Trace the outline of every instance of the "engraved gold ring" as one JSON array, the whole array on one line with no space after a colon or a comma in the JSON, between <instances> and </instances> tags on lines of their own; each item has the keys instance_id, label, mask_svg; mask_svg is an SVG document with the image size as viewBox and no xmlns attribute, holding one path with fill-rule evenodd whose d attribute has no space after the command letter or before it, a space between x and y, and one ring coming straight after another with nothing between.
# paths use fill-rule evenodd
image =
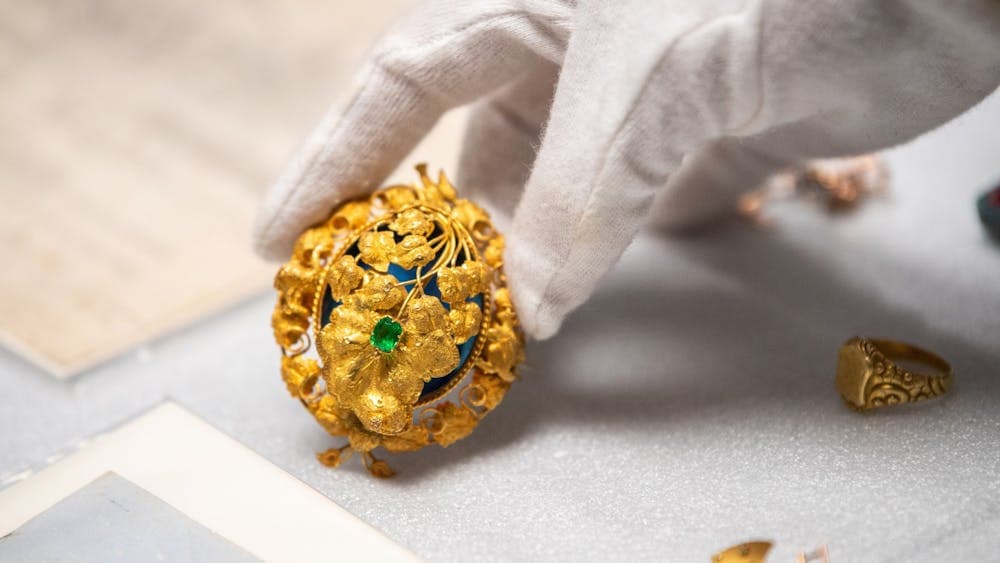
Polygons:
<instances>
[{"instance_id":1,"label":"engraved gold ring","mask_svg":"<svg viewBox=\"0 0 1000 563\"><path fill-rule=\"evenodd\" d=\"M837 389L849 407L859 411L866 411L889 405L920 401L941 395L948 391L953 381L952 367L943 358L931 352L913 345L891 340L853 337L840 347L836 381Z\"/></svg>"}]
</instances>

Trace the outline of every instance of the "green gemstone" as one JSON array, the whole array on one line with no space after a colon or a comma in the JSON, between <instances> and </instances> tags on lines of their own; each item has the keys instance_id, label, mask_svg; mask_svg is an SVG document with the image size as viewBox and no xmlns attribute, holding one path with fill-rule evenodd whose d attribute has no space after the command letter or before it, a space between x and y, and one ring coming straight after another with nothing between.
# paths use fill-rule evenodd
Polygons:
<instances>
[{"instance_id":1,"label":"green gemstone","mask_svg":"<svg viewBox=\"0 0 1000 563\"><path fill-rule=\"evenodd\" d=\"M398 343L402 330L401 325L390 317L386 316L380 319L374 327L370 336L370 340L371 344L384 353L392 352Z\"/></svg>"}]
</instances>

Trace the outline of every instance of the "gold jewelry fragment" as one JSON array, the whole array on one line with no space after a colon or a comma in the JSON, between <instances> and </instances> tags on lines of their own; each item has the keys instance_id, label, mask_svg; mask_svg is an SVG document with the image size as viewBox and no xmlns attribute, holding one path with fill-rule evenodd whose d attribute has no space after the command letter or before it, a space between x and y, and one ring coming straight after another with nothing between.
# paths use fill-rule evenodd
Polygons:
<instances>
[{"instance_id":1,"label":"gold jewelry fragment","mask_svg":"<svg viewBox=\"0 0 1000 563\"><path fill-rule=\"evenodd\" d=\"M839 351L836 386L848 406L855 410L865 411L888 405L919 401L938 396L948 391L953 379L951 367L945 360L933 353L912 345L895 341L854 337L843 344ZM915 363L927 368L930 373L916 373L902 366L898 362Z\"/></svg>"},{"instance_id":2,"label":"gold jewelry fragment","mask_svg":"<svg viewBox=\"0 0 1000 563\"><path fill-rule=\"evenodd\" d=\"M765 563L767 555L773 544L767 541L753 541L736 545L726 549L714 555L711 559L712 563Z\"/></svg>"},{"instance_id":3,"label":"gold jewelry fragment","mask_svg":"<svg viewBox=\"0 0 1000 563\"><path fill-rule=\"evenodd\" d=\"M435 443L444 448L472 432L482 418L499 404L515 377L515 368L523 358L523 339L506 285L502 262L504 241L483 209L458 196L442 172L434 182L419 164L419 184L389 186L367 197L342 204L327 221L306 231L298 239L291 260L279 270L274 281L279 296L271 322L282 353L281 374L289 390L331 435L346 437L348 444L317 454L321 463L335 468L356 451L372 476L389 477L395 472L371 452L380 447L390 452L414 451Z\"/></svg>"},{"instance_id":4,"label":"gold jewelry fragment","mask_svg":"<svg viewBox=\"0 0 1000 563\"><path fill-rule=\"evenodd\" d=\"M828 212L833 213L848 211L857 208L865 199L888 192L889 171L883 159L875 153L852 157L809 161L797 167L786 169L771 176L758 188L745 194L738 200L737 209L739 216L757 225L766 226L771 222L762 211L767 203L779 200L804 197L822 203Z\"/></svg>"},{"instance_id":5,"label":"gold jewelry fragment","mask_svg":"<svg viewBox=\"0 0 1000 563\"><path fill-rule=\"evenodd\" d=\"M829 552L826 546L824 545L810 552L800 552L796 557L795 563L830 563Z\"/></svg>"}]
</instances>

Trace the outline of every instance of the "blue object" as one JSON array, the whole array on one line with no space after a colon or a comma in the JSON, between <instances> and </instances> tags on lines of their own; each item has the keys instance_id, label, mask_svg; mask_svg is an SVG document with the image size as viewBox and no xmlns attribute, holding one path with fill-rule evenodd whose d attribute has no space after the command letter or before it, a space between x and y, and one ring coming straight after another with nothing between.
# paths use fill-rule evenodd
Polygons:
<instances>
[{"instance_id":1,"label":"blue object","mask_svg":"<svg viewBox=\"0 0 1000 563\"><path fill-rule=\"evenodd\" d=\"M992 189L981 195L977 202L978 212L981 220L984 226L987 230L995 239L1000 240L1000 185Z\"/></svg>"}]
</instances>

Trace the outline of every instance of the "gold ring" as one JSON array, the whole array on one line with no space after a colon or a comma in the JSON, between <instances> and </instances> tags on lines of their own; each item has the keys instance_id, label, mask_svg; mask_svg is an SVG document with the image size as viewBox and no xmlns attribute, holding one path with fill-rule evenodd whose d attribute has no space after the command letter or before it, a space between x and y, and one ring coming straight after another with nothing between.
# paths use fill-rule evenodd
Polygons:
<instances>
[{"instance_id":1,"label":"gold ring","mask_svg":"<svg viewBox=\"0 0 1000 563\"><path fill-rule=\"evenodd\" d=\"M839 353L836 386L848 406L854 410L865 411L889 405L920 401L941 395L948 391L953 381L952 368L944 359L931 352L909 344L890 340L855 337L842 344ZM913 372L902 366L900 362L919 365L929 369L930 373Z\"/></svg>"}]
</instances>

